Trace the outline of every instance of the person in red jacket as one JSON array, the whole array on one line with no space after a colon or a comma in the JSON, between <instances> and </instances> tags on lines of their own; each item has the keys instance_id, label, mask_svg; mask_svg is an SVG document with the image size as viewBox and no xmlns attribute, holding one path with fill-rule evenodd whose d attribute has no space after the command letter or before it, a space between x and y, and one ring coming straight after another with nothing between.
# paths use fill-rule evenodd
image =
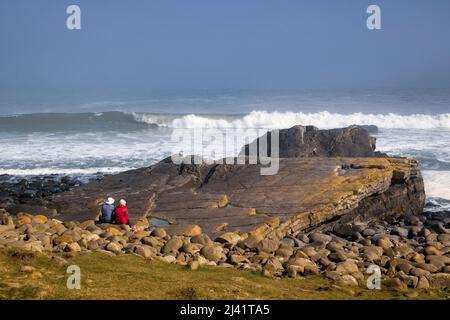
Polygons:
<instances>
[{"instance_id":1,"label":"person in red jacket","mask_svg":"<svg viewBox=\"0 0 450 320\"><path fill-rule=\"evenodd\" d=\"M115 220L116 224L129 224L129 217L128 210L126 206L126 201L122 199L121 199L118 206L115 210Z\"/></svg>"}]
</instances>

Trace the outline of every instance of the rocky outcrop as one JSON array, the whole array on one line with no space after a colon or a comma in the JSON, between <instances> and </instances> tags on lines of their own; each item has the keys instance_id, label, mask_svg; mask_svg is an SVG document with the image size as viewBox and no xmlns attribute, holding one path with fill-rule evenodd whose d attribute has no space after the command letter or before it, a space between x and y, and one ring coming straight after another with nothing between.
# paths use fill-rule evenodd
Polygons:
<instances>
[{"instance_id":1,"label":"rocky outcrop","mask_svg":"<svg viewBox=\"0 0 450 320\"><path fill-rule=\"evenodd\" d=\"M227 232L233 232L241 234L255 234L276 239L340 220L344 222L359 218L380 218L407 213L421 214L424 202L424 189L417 162L413 159L381 157L362 158L336 157L346 155L374 155L374 139L369 136L366 130L358 127L330 130L319 130L313 127L297 126L280 132L281 155L278 174L265 176L260 174L261 164L230 165L226 164L175 164L168 158L151 167L138 169L107 177L74 189L47 197L40 202L26 201L9 209L14 212L57 214L58 219L83 221L96 218L101 203L106 195L127 199L131 216L134 220L144 217L154 217L165 220L171 224L172 233L186 233L192 225L198 225L204 233L214 236ZM319 155L336 156L325 157Z\"/></svg>"},{"instance_id":2,"label":"rocky outcrop","mask_svg":"<svg viewBox=\"0 0 450 320\"><path fill-rule=\"evenodd\" d=\"M55 176L37 176L19 180L12 176L6 175L0 175L0 208L7 208L12 207L17 203L29 202L32 201L38 203L44 198L59 193L67 191L80 186L82 182L67 176L59 178Z\"/></svg>"},{"instance_id":3,"label":"rocky outcrop","mask_svg":"<svg viewBox=\"0 0 450 320\"><path fill-rule=\"evenodd\" d=\"M320 130L313 126L302 126L298 125L288 129L283 129L278 131L279 141L279 158L286 158L309 157L371 157L375 155L376 139L370 136L369 132L365 128L358 126L351 126L346 128L326 130ZM268 156L272 154L271 149L271 137L272 133L268 132L267 134L249 144L243 148L242 154L249 155L256 155L251 152L259 149L260 140L267 141Z\"/></svg>"},{"instance_id":4,"label":"rocky outcrop","mask_svg":"<svg viewBox=\"0 0 450 320\"><path fill-rule=\"evenodd\" d=\"M24 199L8 208L17 215L13 218L5 211L0 211L0 246L40 252L69 253L98 250L111 254L133 253L148 259L159 259L166 262L187 265L192 270L209 265L255 270L269 276L285 276L294 277L321 273L341 286L365 285L365 275L370 265L377 264L383 276L383 286L397 290L439 288L448 288L450 232L449 216L434 214L422 214L425 196L423 182L416 160L384 156L374 153L374 142L364 129L354 127L328 131L302 127L295 127L282 132L282 147L278 173L274 175L260 175L261 164L175 164L168 158L152 166L107 177L70 190L45 197L38 202ZM132 231L129 226L96 225L94 221L101 202L106 195L126 198L136 231ZM149 225L149 218L159 218L171 223L163 229ZM50 219L43 215L29 215L19 211L50 214ZM305 140L299 140L302 128Z\"/></svg>"},{"instance_id":5,"label":"rocky outcrop","mask_svg":"<svg viewBox=\"0 0 450 320\"><path fill-rule=\"evenodd\" d=\"M94 182L70 191L46 199L45 206L28 203L15 207L16 211L39 213L54 210L58 212L58 219L83 221L96 218L98 207L105 195L113 195L126 198L133 218L137 219L147 215L168 221L174 225L199 225L204 232L212 236L225 232L252 233L279 239L286 235L313 228L345 216L362 214L378 217L408 212L416 215L421 212L423 205L423 184L416 168L417 163L411 159L389 158L290 158L280 159L279 173L271 176L260 176L260 165L204 165L201 175L187 166L174 164L166 161L153 166L104 178L102 182Z\"/></svg>"}]
</instances>

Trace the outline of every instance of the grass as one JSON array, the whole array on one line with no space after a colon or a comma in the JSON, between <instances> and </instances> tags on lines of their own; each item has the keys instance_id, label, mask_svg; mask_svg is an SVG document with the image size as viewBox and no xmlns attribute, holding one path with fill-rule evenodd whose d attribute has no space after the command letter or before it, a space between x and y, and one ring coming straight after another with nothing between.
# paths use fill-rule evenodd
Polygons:
<instances>
[{"instance_id":1,"label":"grass","mask_svg":"<svg viewBox=\"0 0 450 320\"><path fill-rule=\"evenodd\" d=\"M316 299L407 299L403 294L391 291L369 290L362 288L338 288L322 276L314 276L296 279L280 278L268 278L254 272L215 267L207 267L192 271L183 266L173 265L157 261L150 261L134 255L112 256L99 252L86 253L71 257L66 257L68 263L65 267L49 257L1 249L0 254L0 299L165 299L186 299L190 300L203 299ZM81 290L68 290L66 284L69 274L65 273L69 265L78 265L81 270ZM445 299L449 296L445 292L421 291L417 299ZM21 271L21 266L32 266L34 270L25 272Z\"/></svg>"}]
</instances>

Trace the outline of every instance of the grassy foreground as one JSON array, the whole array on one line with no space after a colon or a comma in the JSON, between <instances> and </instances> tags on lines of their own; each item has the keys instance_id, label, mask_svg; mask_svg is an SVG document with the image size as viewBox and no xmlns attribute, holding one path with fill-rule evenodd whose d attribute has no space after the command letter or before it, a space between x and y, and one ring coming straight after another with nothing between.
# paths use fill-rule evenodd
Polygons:
<instances>
[{"instance_id":1,"label":"grassy foreground","mask_svg":"<svg viewBox=\"0 0 450 320\"><path fill-rule=\"evenodd\" d=\"M313 276L300 279L283 279L268 278L254 272L214 267L207 267L192 271L182 266L172 265L157 261L150 261L134 255L112 256L99 252L86 253L71 257L65 257L68 265L61 265L56 260L49 257L1 249L0 254L0 299L198 299L408 299L403 293L381 290L368 290L361 288L338 288L325 278L318 276ZM65 273L69 264L81 267L81 290L68 290L66 284L69 274ZM448 294L440 292L420 292L416 299L446 299Z\"/></svg>"}]
</instances>

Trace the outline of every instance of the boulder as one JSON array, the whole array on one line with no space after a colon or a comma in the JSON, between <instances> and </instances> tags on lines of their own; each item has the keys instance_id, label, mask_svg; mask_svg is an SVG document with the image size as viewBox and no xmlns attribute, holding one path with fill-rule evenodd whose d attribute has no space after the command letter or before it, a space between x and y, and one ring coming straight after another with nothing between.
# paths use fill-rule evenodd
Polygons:
<instances>
[{"instance_id":1,"label":"boulder","mask_svg":"<svg viewBox=\"0 0 450 320\"><path fill-rule=\"evenodd\" d=\"M53 243L56 245L58 245L62 243L71 243L79 240L80 239L76 240L75 239L72 235L68 234L64 234L62 235L57 237L53 239Z\"/></svg>"},{"instance_id":2,"label":"boulder","mask_svg":"<svg viewBox=\"0 0 450 320\"><path fill-rule=\"evenodd\" d=\"M350 274L354 273L359 272L359 270L357 265L355 262L348 260L345 261L337 263L336 268L336 272L337 272L342 275L346 274Z\"/></svg>"},{"instance_id":3,"label":"boulder","mask_svg":"<svg viewBox=\"0 0 450 320\"><path fill-rule=\"evenodd\" d=\"M121 236L122 234L122 233L118 228L114 227L110 227L105 230L105 231L110 234L112 235Z\"/></svg>"},{"instance_id":4,"label":"boulder","mask_svg":"<svg viewBox=\"0 0 450 320\"><path fill-rule=\"evenodd\" d=\"M315 263L310 260L302 258L291 258L287 263L286 265L288 266L292 265L304 268L301 270L305 270L303 269L308 266L313 267L317 266L316 265Z\"/></svg>"},{"instance_id":5,"label":"boulder","mask_svg":"<svg viewBox=\"0 0 450 320\"><path fill-rule=\"evenodd\" d=\"M317 242L321 243L325 245L332 241L332 237L328 235L316 232L314 232L309 235L309 239L314 242L314 241Z\"/></svg>"},{"instance_id":6,"label":"boulder","mask_svg":"<svg viewBox=\"0 0 450 320\"><path fill-rule=\"evenodd\" d=\"M210 261L216 262L216 263L222 260L225 260L225 256L224 256L222 247L214 245L206 245L200 250L200 254Z\"/></svg>"},{"instance_id":7,"label":"boulder","mask_svg":"<svg viewBox=\"0 0 450 320\"><path fill-rule=\"evenodd\" d=\"M266 270L273 274L277 275L281 275L284 271L283 265L281 263L277 258L271 257L267 260L267 261L264 266L264 270Z\"/></svg>"},{"instance_id":8,"label":"boulder","mask_svg":"<svg viewBox=\"0 0 450 320\"><path fill-rule=\"evenodd\" d=\"M362 251L363 253L363 255L362 255L366 260L371 261L375 261L380 259L383 254L383 250L381 247L373 246L365 246Z\"/></svg>"},{"instance_id":9,"label":"boulder","mask_svg":"<svg viewBox=\"0 0 450 320\"><path fill-rule=\"evenodd\" d=\"M49 221L47 220L49 220L47 216L43 215L35 215L34 217L33 215L32 222L35 223L45 223Z\"/></svg>"},{"instance_id":10,"label":"boulder","mask_svg":"<svg viewBox=\"0 0 450 320\"><path fill-rule=\"evenodd\" d=\"M200 234L202 235L199 235L191 237L191 243L195 243L199 244L204 245L212 244L213 242L208 235L204 234Z\"/></svg>"},{"instance_id":11,"label":"boulder","mask_svg":"<svg viewBox=\"0 0 450 320\"><path fill-rule=\"evenodd\" d=\"M160 248L164 245L162 241L161 241L157 238L153 236L149 237L145 237L141 239L141 242L146 245L148 245L155 248Z\"/></svg>"},{"instance_id":12,"label":"boulder","mask_svg":"<svg viewBox=\"0 0 450 320\"><path fill-rule=\"evenodd\" d=\"M428 279L424 276L419 276L418 278L417 289L429 289L430 287L430 285Z\"/></svg>"},{"instance_id":13,"label":"boulder","mask_svg":"<svg viewBox=\"0 0 450 320\"><path fill-rule=\"evenodd\" d=\"M176 257L172 255L168 254L170 255L166 255L159 258L162 261L166 263L174 263L176 261Z\"/></svg>"},{"instance_id":14,"label":"boulder","mask_svg":"<svg viewBox=\"0 0 450 320\"><path fill-rule=\"evenodd\" d=\"M257 250L260 252L271 253L275 252L279 247L280 245L279 241L268 239L264 239L260 241L257 246Z\"/></svg>"},{"instance_id":15,"label":"boulder","mask_svg":"<svg viewBox=\"0 0 450 320\"><path fill-rule=\"evenodd\" d=\"M335 262L340 262L345 261L349 258L346 252L343 251L345 250L336 250L336 251L329 254L328 258L331 260Z\"/></svg>"},{"instance_id":16,"label":"boulder","mask_svg":"<svg viewBox=\"0 0 450 320\"><path fill-rule=\"evenodd\" d=\"M93 220L87 220L80 223L80 228L84 230L88 229L90 227L95 227L95 221Z\"/></svg>"},{"instance_id":17,"label":"boulder","mask_svg":"<svg viewBox=\"0 0 450 320\"><path fill-rule=\"evenodd\" d=\"M165 229L161 228L155 228L152 232L151 236L162 238L166 237L167 233L166 233Z\"/></svg>"},{"instance_id":18,"label":"boulder","mask_svg":"<svg viewBox=\"0 0 450 320\"><path fill-rule=\"evenodd\" d=\"M95 250L99 249L100 246L99 245L98 241L92 240L90 241L88 241L87 245L87 249L91 250Z\"/></svg>"},{"instance_id":19,"label":"boulder","mask_svg":"<svg viewBox=\"0 0 450 320\"><path fill-rule=\"evenodd\" d=\"M440 269L435 266L436 265L425 263L416 263L415 266L416 267L427 271L431 273L435 273L439 271Z\"/></svg>"},{"instance_id":20,"label":"boulder","mask_svg":"<svg viewBox=\"0 0 450 320\"><path fill-rule=\"evenodd\" d=\"M166 242L166 243L162 248L162 250L161 250L163 254L174 253L178 253L179 249L183 246L184 243L182 238L180 237L175 236Z\"/></svg>"},{"instance_id":21,"label":"boulder","mask_svg":"<svg viewBox=\"0 0 450 320\"><path fill-rule=\"evenodd\" d=\"M398 264L397 263L396 268L397 270L402 271L406 274L408 274L414 269L413 265L410 264L406 262L402 262Z\"/></svg>"},{"instance_id":22,"label":"boulder","mask_svg":"<svg viewBox=\"0 0 450 320\"><path fill-rule=\"evenodd\" d=\"M446 273L434 273L436 274L431 274L427 276L426 277L429 282L430 288L435 289L443 290L450 289L450 274Z\"/></svg>"},{"instance_id":23,"label":"boulder","mask_svg":"<svg viewBox=\"0 0 450 320\"><path fill-rule=\"evenodd\" d=\"M74 242L72 243L68 243L65 247L64 251L69 252L80 252L81 250L81 248L78 243Z\"/></svg>"},{"instance_id":24,"label":"boulder","mask_svg":"<svg viewBox=\"0 0 450 320\"><path fill-rule=\"evenodd\" d=\"M153 256L153 252L151 249L151 247L144 245L139 245L135 247L134 252L139 255L147 259L151 258Z\"/></svg>"},{"instance_id":25,"label":"boulder","mask_svg":"<svg viewBox=\"0 0 450 320\"><path fill-rule=\"evenodd\" d=\"M358 282L356 278L353 276L349 274L345 274L341 276L337 282L338 285L347 287L348 286L358 286Z\"/></svg>"},{"instance_id":26,"label":"boulder","mask_svg":"<svg viewBox=\"0 0 450 320\"><path fill-rule=\"evenodd\" d=\"M388 237L381 237L376 240L376 245L384 249L388 249L393 247L394 245Z\"/></svg>"},{"instance_id":27,"label":"boulder","mask_svg":"<svg viewBox=\"0 0 450 320\"><path fill-rule=\"evenodd\" d=\"M182 250L184 252L188 254L193 255L197 254L201 249L203 247L201 244L195 243L187 243L183 245Z\"/></svg>"},{"instance_id":28,"label":"boulder","mask_svg":"<svg viewBox=\"0 0 450 320\"><path fill-rule=\"evenodd\" d=\"M431 255L430 255L426 257L426 261L430 264L434 265L438 270L438 271L444 268L446 264L450 264L450 258L445 256Z\"/></svg>"},{"instance_id":29,"label":"boulder","mask_svg":"<svg viewBox=\"0 0 450 320\"><path fill-rule=\"evenodd\" d=\"M234 265L237 265L245 263L250 263L250 262L245 256L234 254L232 254L228 259L229 262Z\"/></svg>"},{"instance_id":30,"label":"boulder","mask_svg":"<svg viewBox=\"0 0 450 320\"><path fill-rule=\"evenodd\" d=\"M139 239L150 236L150 233L146 231L142 230L140 231L138 231L133 234L133 237Z\"/></svg>"},{"instance_id":31,"label":"boulder","mask_svg":"<svg viewBox=\"0 0 450 320\"><path fill-rule=\"evenodd\" d=\"M310 275L317 275L321 272L320 271L319 267L315 264L313 265L308 265L304 267L304 271L303 273L305 276Z\"/></svg>"},{"instance_id":32,"label":"boulder","mask_svg":"<svg viewBox=\"0 0 450 320\"><path fill-rule=\"evenodd\" d=\"M351 225L347 224L343 224L337 223L333 228L333 232L337 235L341 237L348 237L353 235L354 231Z\"/></svg>"},{"instance_id":33,"label":"boulder","mask_svg":"<svg viewBox=\"0 0 450 320\"><path fill-rule=\"evenodd\" d=\"M293 248L289 247L280 247L275 253L276 256L279 257L286 259L292 256L294 251Z\"/></svg>"},{"instance_id":34,"label":"boulder","mask_svg":"<svg viewBox=\"0 0 450 320\"><path fill-rule=\"evenodd\" d=\"M392 230L392 234L400 236L402 238L407 239L409 234L409 230L405 228L399 227L397 227Z\"/></svg>"},{"instance_id":35,"label":"boulder","mask_svg":"<svg viewBox=\"0 0 450 320\"><path fill-rule=\"evenodd\" d=\"M410 259L412 262L421 263L425 263L425 256L423 254L417 253L415 253L411 255Z\"/></svg>"},{"instance_id":36,"label":"boulder","mask_svg":"<svg viewBox=\"0 0 450 320\"><path fill-rule=\"evenodd\" d=\"M385 288L392 290L399 291L403 292L408 290L408 289L407 285L398 278L389 278L382 281L382 286Z\"/></svg>"},{"instance_id":37,"label":"boulder","mask_svg":"<svg viewBox=\"0 0 450 320\"><path fill-rule=\"evenodd\" d=\"M258 245L263 239L263 237L258 235L249 235L244 241L240 242L240 246L247 249L255 249Z\"/></svg>"},{"instance_id":38,"label":"boulder","mask_svg":"<svg viewBox=\"0 0 450 320\"><path fill-rule=\"evenodd\" d=\"M228 243L234 245L235 245L241 240L241 236L233 232L227 232L219 236L214 240L217 242L224 243Z\"/></svg>"},{"instance_id":39,"label":"boulder","mask_svg":"<svg viewBox=\"0 0 450 320\"><path fill-rule=\"evenodd\" d=\"M424 250L425 255L428 256L436 255L437 256L441 256L442 254L436 247L432 246L427 246Z\"/></svg>"},{"instance_id":40,"label":"boulder","mask_svg":"<svg viewBox=\"0 0 450 320\"><path fill-rule=\"evenodd\" d=\"M296 241L294 241L298 239L293 238L295 239L286 237L282 239L281 242L283 244L291 247L295 247L296 245Z\"/></svg>"},{"instance_id":41,"label":"boulder","mask_svg":"<svg viewBox=\"0 0 450 320\"><path fill-rule=\"evenodd\" d=\"M430 272L426 270L420 268L416 268L414 267L410 272L411 275L419 277L424 276L426 276L430 274Z\"/></svg>"},{"instance_id":42,"label":"boulder","mask_svg":"<svg viewBox=\"0 0 450 320\"><path fill-rule=\"evenodd\" d=\"M375 230L370 228L368 228L364 229L361 233L364 237L368 237L372 236L376 234L376 231Z\"/></svg>"},{"instance_id":43,"label":"boulder","mask_svg":"<svg viewBox=\"0 0 450 320\"><path fill-rule=\"evenodd\" d=\"M122 253L122 247L119 243L115 242L111 242L109 243L108 243L105 249L108 251L112 252L117 255Z\"/></svg>"},{"instance_id":44,"label":"boulder","mask_svg":"<svg viewBox=\"0 0 450 320\"><path fill-rule=\"evenodd\" d=\"M416 288L417 287L419 278L415 276L406 275L404 272L400 271L396 276L405 284L409 287L414 288Z\"/></svg>"},{"instance_id":45,"label":"boulder","mask_svg":"<svg viewBox=\"0 0 450 320\"><path fill-rule=\"evenodd\" d=\"M26 224L30 224L32 222L32 218L27 216L25 216L15 221L15 225L18 227L19 227Z\"/></svg>"}]
</instances>

